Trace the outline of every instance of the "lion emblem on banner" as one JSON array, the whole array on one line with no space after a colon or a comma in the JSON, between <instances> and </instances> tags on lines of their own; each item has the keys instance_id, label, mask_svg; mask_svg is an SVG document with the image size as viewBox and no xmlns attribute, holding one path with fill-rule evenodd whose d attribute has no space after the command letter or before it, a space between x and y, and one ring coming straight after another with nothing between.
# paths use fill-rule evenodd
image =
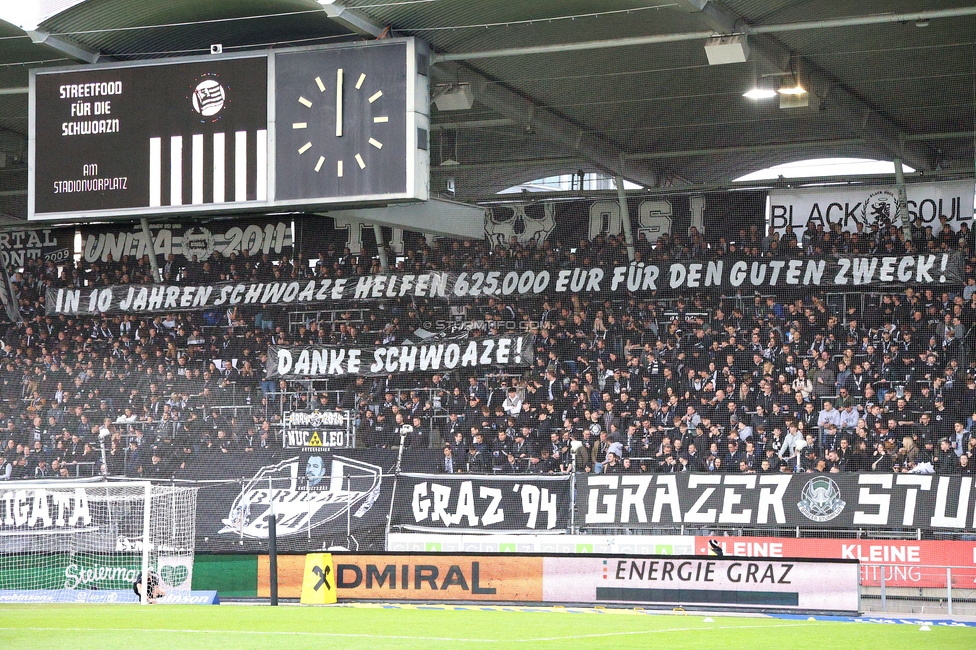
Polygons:
<instances>
[{"instance_id":1,"label":"lion emblem on banner","mask_svg":"<svg viewBox=\"0 0 976 650\"><path fill-rule=\"evenodd\" d=\"M485 218L485 230L490 246L510 247L514 243L529 247L539 247L551 234L555 228L555 205L551 202L542 202L494 206L486 209Z\"/></svg>"},{"instance_id":2,"label":"lion emblem on banner","mask_svg":"<svg viewBox=\"0 0 976 650\"><path fill-rule=\"evenodd\" d=\"M869 228L875 225L881 230L893 225L901 227L902 216L896 192L888 190L881 190L871 194L864 200L860 216L863 223Z\"/></svg>"}]
</instances>

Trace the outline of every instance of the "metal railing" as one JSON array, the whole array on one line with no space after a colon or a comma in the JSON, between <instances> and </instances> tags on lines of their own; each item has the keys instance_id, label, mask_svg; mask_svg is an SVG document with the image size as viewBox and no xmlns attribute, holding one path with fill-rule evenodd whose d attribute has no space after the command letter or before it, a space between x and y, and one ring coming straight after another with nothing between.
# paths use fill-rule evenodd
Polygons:
<instances>
[{"instance_id":1,"label":"metal railing","mask_svg":"<svg viewBox=\"0 0 976 650\"><path fill-rule=\"evenodd\" d=\"M74 465L75 469L75 477L81 477L82 475L81 471L83 467L87 468L84 474L87 477L96 476L96 466L100 463L93 461L79 461L68 464L70 465Z\"/></svg>"},{"instance_id":2,"label":"metal railing","mask_svg":"<svg viewBox=\"0 0 976 650\"><path fill-rule=\"evenodd\" d=\"M952 616L976 615L976 566L944 566L932 565L861 563L861 609L866 612L905 613L924 615L940 614Z\"/></svg>"},{"instance_id":3,"label":"metal railing","mask_svg":"<svg viewBox=\"0 0 976 650\"><path fill-rule=\"evenodd\" d=\"M287 316L289 333L294 333L301 326L306 326L312 322L327 323L333 326L340 323L355 324L361 324L365 322L365 316L369 308L351 308L337 308L288 312ZM338 319L341 315L349 312L353 317L349 319Z\"/></svg>"}]
</instances>

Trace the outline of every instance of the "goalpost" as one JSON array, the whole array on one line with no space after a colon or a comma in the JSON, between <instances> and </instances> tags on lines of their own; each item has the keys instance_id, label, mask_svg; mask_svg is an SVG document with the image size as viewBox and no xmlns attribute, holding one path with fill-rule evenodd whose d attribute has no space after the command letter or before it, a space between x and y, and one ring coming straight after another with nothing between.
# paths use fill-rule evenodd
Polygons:
<instances>
[{"instance_id":1,"label":"goalpost","mask_svg":"<svg viewBox=\"0 0 976 650\"><path fill-rule=\"evenodd\" d=\"M146 602L146 583L150 570L158 575L167 594L190 590L195 534L196 488L152 485L149 481L106 482L102 481L27 481L0 482L0 602L136 602L133 586L137 579L143 580L142 602Z\"/></svg>"}]
</instances>

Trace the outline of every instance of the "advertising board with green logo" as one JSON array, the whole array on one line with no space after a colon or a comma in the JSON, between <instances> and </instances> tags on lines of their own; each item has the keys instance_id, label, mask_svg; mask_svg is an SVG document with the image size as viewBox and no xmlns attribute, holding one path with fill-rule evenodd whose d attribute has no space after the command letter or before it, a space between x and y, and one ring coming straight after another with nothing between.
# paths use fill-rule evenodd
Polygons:
<instances>
[{"instance_id":1,"label":"advertising board with green logo","mask_svg":"<svg viewBox=\"0 0 976 650\"><path fill-rule=\"evenodd\" d=\"M49 589L96 590L129 589L140 575L141 553L106 554L96 553L53 553L43 555L43 562L34 554L31 562L25 562L26 556L19 554L0 554L0 590Z\"/></svg>"}]
</instances>

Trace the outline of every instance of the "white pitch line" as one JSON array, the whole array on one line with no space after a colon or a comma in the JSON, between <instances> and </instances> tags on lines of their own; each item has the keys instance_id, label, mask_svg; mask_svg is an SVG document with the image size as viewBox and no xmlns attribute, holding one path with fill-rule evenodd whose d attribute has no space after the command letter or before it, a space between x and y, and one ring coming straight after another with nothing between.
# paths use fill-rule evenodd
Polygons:
<instances>
[{"instance_id":1,"label":"white pitch line","mask_svg":"<svg viewBox=\"0 0 976 650\"><path fill-rule=\"evenodd\" d=\"M383 635L355 633L279 631L172 629L158 628L96 628L70 627L0 627L0 631L26 630L47 631L94 632L178 633L189 634L227 634L273 636L294 636L377 639L482 643L528 643L558 641L569 641L582 638L596 638L677 632L744 629L772 629L809 626L809 622L775 625L715 626L689 627L587 634L580 635L521 639L488 639L394 635Z\"/></svg>"},{"instance_id":2,"label":"white pitch line","mask_svg":"<svg viewBox=\"0 0 976 650\"><path fill-rule=\"evenodd\" d=\"M509 642L532 642L555 641L567 641L582 638L594 638L661 633L670 632L699 631L739 629L768 629L790 627L797 627L809 625L809 621L795 624L771 625L725 626L712 626L704 624L700 627L692 627L646 630L600 633L555 637L549 637L515 640Z\"/></svg>"},{"instance_id":3,"label":"white pitch line","mask_svg":"<svg viewBox=\"0 0 976 650\"><path fill-rule=\"evenodd\" d=\"M96 628L68 627L0 627L0 631L22 631L26 630L37 631L101 632L175 633L192 634L229 634L275 636L298 636L383 639L459 642L490 643L499 643L500 641L492 639L479 639L398 635L380 635L360 633L304 632L294 631L263 631L241 630L186 629L144 628Z\"/></svg>"}]
</instances>

